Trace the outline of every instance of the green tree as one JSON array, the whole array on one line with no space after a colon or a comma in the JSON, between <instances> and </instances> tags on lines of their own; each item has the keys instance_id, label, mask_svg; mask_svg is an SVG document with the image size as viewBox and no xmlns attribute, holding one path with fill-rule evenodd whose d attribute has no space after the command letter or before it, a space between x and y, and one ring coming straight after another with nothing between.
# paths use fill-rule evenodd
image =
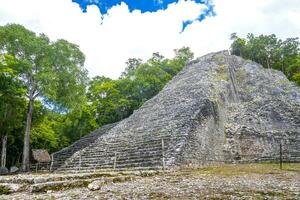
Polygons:
<instances>
[{"instance_id":1,"label":"green tree","mask_svg":"<svg viewBox=\"0 0 300 200\"><path fill-rule=\"evenodd\" d=\"M8 136L12 135L13 131L17 128L19 128L22 120L22 116L20 115L21 111L20 110L24 109L23 104L24 100L23 95L24 95L24 91L20 81L17 78L19 72L17 67L17 63L13 56L6 54L2 54L0 57L0 133L2 144L1 143L2 148L1 155L1 167L6 167L7 144Z\"/></svg>"},{"instance_id":2,"label":"green tree","mask_svg":"<svg viewBox=\"0 0 300 200\"><path fill-rule=\"evenodd\" d=\"M63 141L70 142L77 140L83 136L99 127L96 120L96 110L95 105L91 104L87 102L83 102L82 104L71 112L64 116L63 117L63 122L60 123L62 124L56 128L62 127L61 128L61 130L60 130L55 131L62 134L59 134L59 138Z\"/></svg>"},{"instance_id":3,"label":"green tree","mask_svg":"<svg viewBox=\"0 0 300 200\"><path fill-rule=\"evenodd\" d=\"M20 25L14 24L9 24L0 27L0 48L1 52L6 52L15 57L22 68L19 78L25 86L28 103L26 126L24 138L22 168L23 172L29 170L30 135L34 106L34 102L38 97L51 104L58 109L65 109L73 107L76 104L80 102L85 91L85 86L87 78L86 71L83 67L85 58L83 54L79 49L77 45L72 44L64 40L59 40L56 42L50 42L48 38L43 34L37 35Z\"/></svg>"},{"instance_id":4,"label":"green tree","mask_svg":"<svg viewBox=\"0 0 300 200\"><path fill-rule=\"evenodd\" d=\"M246 42L245 39L240 38L235 34L237 33L232 33L230 39L233 40L233 43L232 43L230 48L231 54L239 56L243 56L243 52L245 49Z\"/></svg>"},{"instance_id":5,"label":"green tree","mask_svg":"<svg viewBox=\"0 0 300 200\"><path fill-rule=\"evenodd\" d=\"M117 87L117 81L112 80L108 80L101 82L96 82L94 79L92 87L90 86L88 94L89 98L92 103L91 106L95 108L95 117L97 122L100 126L106 124L116 122L128 116L128 109L130 106L130 101L125 98Z\"/></svg>"},{"instance_id":6,"label":"green tree","mask_svg":"<svg viewBox=\"0 0 300 200\"><path fill-rule=\"evenodd\" d=\"M300 85L300 54L298 54L298 55L292 63L293 64L291 64L287 67L287 71L288 77L290 77L291 80L295 82L299 85Z\"/></svg>"},{"instance_id":7,"label":"green tree","mask_svg":"<svg viewBox=\"0 0 300 200\"><path fill-rule=\"evenodd\" d=\"M120 78L118 80L114 80L104 77L96 77L91 80L89 84L89 89L87 95L89 105L94 115L98 125L102 125L119 121L129 116L146 101L154 96L165 86L167 82L183 68L187 62L193 59L193 54L188 46L178 49L174 49L175 57L172 59L168 59L159 53L153 53L152 57L146 62L142 62L142 60L137 58L130 58L126 63L126 67Z\"/></svg>"},{"instance_id":8,"label":"green tree","mask_svg":"<svg viewBox=\"0 0 300 200\"><path fill-rule=\"evenodd\" d=\"M194 54L189 47L183 47L179 49L175 49L174 51L175 53L175 58L173 59L178 60L185 62L182 64L184 64L189 61L190 61L194 58Z\"/></svg>"},{"instance_id":9,"label":"green tree","mask_svg":"<svg viewBox=\"0 0 300 200\"><path fill-rule=\"evenodd\" d=\"M261 64L266 68L271 68L281 70L289 79L294 81L299 84L298 80L299 64L299 44L298 38L288 38L285 40L278 39L275 34L267 35L262 35L256 36L253 34L248 34L246 39L240 38L233 32L231 39L233 39L233 43L231 45L231 53L235 55L242 56L243 58L250 59Z\"/></svg>"},{"instance_id":10,"label":"green tree","mask_svg":"<svg viewBox=\"0 0 300 200\"><path fill-rule=\"evenodd\" d=\"M56 122L53 120L49 120L49 118L48 117L44 117L43 121L37 125L32 127L31 134L31 145L35 148L42 149L46 149L50 151L51 153L53 150L57 150L57 149L59 145L58 135L55 132L54 127Z\"/></svg>"},{"instance_id":11,"label":"green tree","mask_svg":"<svg viewBox=\"0 0 300 200\"><path fill-rule=\"evenodd\" d=\"M135 70L136 70L138 66L142 64L142 59L136 58L129 58L126 62L126 67L124 73L123 71L120 78L124 78L129 77L133 75Z\"/></svg>"},{"instance_id":12,"label":"green tree","mask_svg":"<svg viewBox=\"0 0 300 200\"><path fill-rule=\"evenodd\" d=\"M280 54L280 62L277 63L277 67L276 68L281 70L284 73L290 78L291 77L287 70L288 70L289 66L293 67L294 66L298 65L299 66L299 62L300 58L299 53L299 48L300 44L298 40L298 38L287 38L286 40L281 42Z\"/></svg>"}]
</instances>

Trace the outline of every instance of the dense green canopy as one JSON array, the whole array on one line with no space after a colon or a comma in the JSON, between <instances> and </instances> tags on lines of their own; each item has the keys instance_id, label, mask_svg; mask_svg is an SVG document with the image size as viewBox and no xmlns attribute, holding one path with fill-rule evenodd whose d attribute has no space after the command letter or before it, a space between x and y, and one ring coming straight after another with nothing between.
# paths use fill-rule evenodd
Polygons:
<instances>
[{"instance_id":1,"label":"dense green canopy","mask_svg":"<svg viewBox=\"0 0 300 200\"><path fill-rule=\"evenodd\" d=\"M83 67L85 59L83 53L79 50L78 46L70 43L64 40L59 40L55 42L51 42L44 34L37 35L19 24L9 24L4 26L0 26L0 48L1 56L4 57L4 65L2 75L5 79L3 85L9 85L9 81L13 83L12 89L6 88L9 92L4 95L8 99L10 94L12 97L19 96L11 91L18 91L21 87L24 91L23 100L28 101L23 150L23 157L22 168L25 172L29 169L30 133L32 126L33 115L35 104L37 100L50 103L52 107L66 110L71 109L79 103L84 96L87 77L87 74ZM7 101L2 99L1 105L5 105L3 111L4 114L7 118L7 113L11 113ZM11 131L6 130L2 135L6 135ZM7 61L10 55L14 61Z\"/></svg>"}]
</instances>

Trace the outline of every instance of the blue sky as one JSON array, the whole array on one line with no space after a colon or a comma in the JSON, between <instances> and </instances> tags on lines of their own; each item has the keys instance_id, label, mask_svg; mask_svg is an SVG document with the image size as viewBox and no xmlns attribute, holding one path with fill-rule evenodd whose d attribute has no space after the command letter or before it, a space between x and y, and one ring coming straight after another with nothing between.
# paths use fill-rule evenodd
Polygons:
<instances>
[{"instance_id":1,"label":"blue sky","mask_svg":"<svg viewBox=\"0 0 300 200\"><path fill-rule=\"evenodd\" d=\"M83 12L87 12L87 7L93 5L97 6L99 8L100 12L102 15L106 15L111 8L115 6L119 5L123 2L128 6L129 12L131 12L135 10L138 10L142 12L140 13L151 12L156 12L160 10L166 10L170 4L176 3L180 0L72 0L72 2L78 3ZM204 20L207 16L214 16L217 14L214 10L214 6L211 0L190 0L193 1L197 4L203 4L207 7L194 19L191 19L183 21L182 24L182 28L181 32L182 32L190 25L195 21L200 21Z\"/></svg>"},{"instance_id":2,"label":"blue sky","mask_svg":"<svg viewBox=\"0 0 300 200\"><path fill-rule=\"evenodd\" d=\"M99 8L102 15L103 15L107 14L108 10L115 6L119 5L123 2L128 5L129 11L131 12L134 10L139 10L143 13L148 12L155 12L159 10L166 10L169 5L170 4L174 3L178 3L179 0L72 0L72 2L78 3L82 10L85 12L87 11L87 7L91 5L95 5ZM203 0L190 0L197 3L202 4L211 4L211 1Z\"/></svg>"},{"instance_id":3,"label":"blue sky","mask_svg":"<svg viewBox=\"0 0 300 200\"><path fill-rule=\"evenodd\" d=\"M270 34L274 33L280 38L284 39L288 37L300 37L300 5L299 0L214 0L207 2L197 0L169 0L165 1L159 0L152 1L148 0L75 0L37 0L0 0L0 26L9 23L19 23L38 33L44 33L49 36L52 41L62 38L79 45L81 50L86 56L85 66L88 70L90 76L102 75L117 79L125 67L125 63L128 58L140 58L146 61L151 57L153 52L159 52L166 57L174 57L173 49L188 45L197 57L211 52L228 49L231 42L229 38L231 33L235 32L244 37L250 32L256 34Z\"/></svg>"}]
</instances>

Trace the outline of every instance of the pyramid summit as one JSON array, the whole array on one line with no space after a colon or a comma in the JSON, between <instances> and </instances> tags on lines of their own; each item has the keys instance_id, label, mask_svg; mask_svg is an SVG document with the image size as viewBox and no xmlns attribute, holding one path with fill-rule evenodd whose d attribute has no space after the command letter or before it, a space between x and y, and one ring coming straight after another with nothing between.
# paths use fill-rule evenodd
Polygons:
<instances>
[{"instance_id":1,"label":"pyramid summit","mask_svg":"<svg viewBox=\"0 0 300 200\"><path fill-rule=\"evenodd\" d=\"M104 126L100 128L71 145L53 154L53 160L52 169L61 171L70 170L85 170L111 168L168 168L191 165L195 166L217 162L245 162L268 161L276 160L279 155L279 149L281 143L286 157L290 160L300 161L300 88L291 82L279 71L264 68L257 63L231 55L226 51L222 51L203 56L187 64L185 68L168 83L159 94L149 100L129 117L115 124Z\"/></svg>"}]
</instances>

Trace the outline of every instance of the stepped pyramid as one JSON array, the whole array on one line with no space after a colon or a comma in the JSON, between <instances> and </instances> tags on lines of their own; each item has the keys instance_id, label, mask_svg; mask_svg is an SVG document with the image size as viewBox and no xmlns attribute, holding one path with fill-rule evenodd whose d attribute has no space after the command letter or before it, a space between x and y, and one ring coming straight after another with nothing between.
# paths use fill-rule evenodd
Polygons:
<instances>
[{"instance_id":1,"label":"stepped pyramid","mask_svg":"<svg viewBox=\"0 0 300 200\"><path fill-rule=\"evenodd\" d=\"M148 101L128 118L116 124L105 126L86 136L69 147L53 154L53 160L52 169L60 171L71 170L80 170L137 168L158 169L163 167L170 168L178 166L195 165L195 166L213 162L243 162L268 161L277 159L279 155L279 147L281 142L287 160L300 160L300 89L288 80L281 72L270 69L266 69L254 62L235 56L229 55L227 50L215 53L211 53L191 62L176 76L166 85L160 93Z\"/></svg>"}]
</instances>

